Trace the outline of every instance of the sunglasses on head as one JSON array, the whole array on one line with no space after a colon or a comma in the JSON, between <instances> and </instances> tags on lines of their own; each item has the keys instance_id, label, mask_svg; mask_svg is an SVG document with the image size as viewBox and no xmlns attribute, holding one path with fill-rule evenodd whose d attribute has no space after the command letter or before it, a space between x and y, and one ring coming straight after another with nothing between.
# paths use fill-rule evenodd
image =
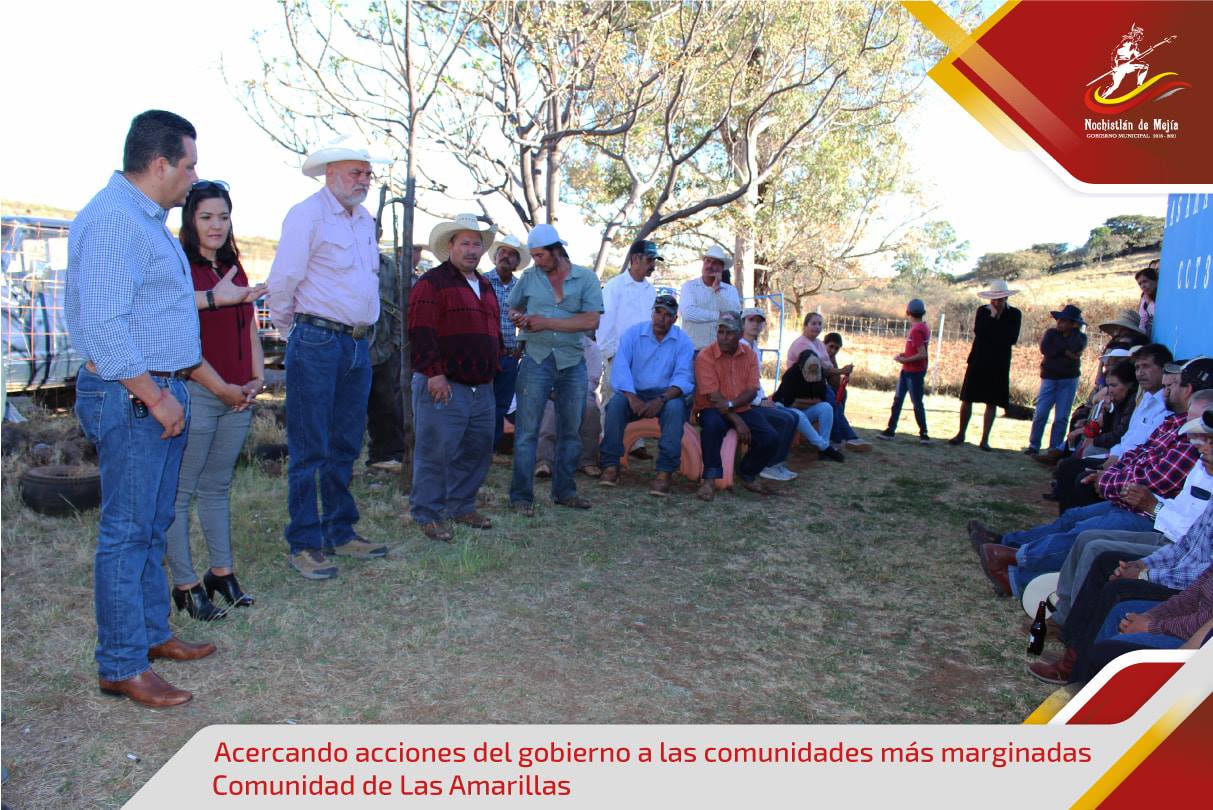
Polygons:
<instances>
[{"instance_id":1,"label":"sunglasses on head","mask_svg":"<svg viewBox=\"0 0 1213 810\"><path fill-rule=\"evenodd\" d=\"M218 189L226 192L230 191L230 187L227 182L220 180L198 180L191 187L191 192Z\"/></svg>"}]
</instances>

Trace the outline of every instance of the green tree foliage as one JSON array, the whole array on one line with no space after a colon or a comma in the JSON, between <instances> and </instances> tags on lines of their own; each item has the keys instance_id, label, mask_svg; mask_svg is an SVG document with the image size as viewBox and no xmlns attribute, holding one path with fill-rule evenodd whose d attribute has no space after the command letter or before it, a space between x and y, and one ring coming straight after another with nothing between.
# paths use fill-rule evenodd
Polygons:
<instances>
[{"instance_id":1,"label":"green tree foliage","mask_svg":"<svg viewBox=\"0 0 1213 810\"><path fill-rule=\"evenodd\" d=\"M1003 279L1010 281L1023 277L1039 274L1050 266L1051 258L1048 253L1032 250L1023 250L1014 252L986 253L978 259L974 272L975 276L982 279Z\"/></svg>"}]
</instances>

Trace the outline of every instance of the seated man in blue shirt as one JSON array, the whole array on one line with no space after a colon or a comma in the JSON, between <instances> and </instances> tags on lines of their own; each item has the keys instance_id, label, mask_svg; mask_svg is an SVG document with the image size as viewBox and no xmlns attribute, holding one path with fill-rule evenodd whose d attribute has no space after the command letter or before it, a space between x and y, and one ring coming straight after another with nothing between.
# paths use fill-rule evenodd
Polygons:
<instances>
[{"instance_id":1,"label":"seated man in blue shirt","mask_svg":"<svg viewBox=\"0 0 1213 810\"><path fill-rule=\"evenodd\" d=\"M604 434L600 450L600 465L604 469L598 483L605 486L616 486L619 479L619 462L623 452L623 435L628 423L637 419L658 418L661 426L656 476L650 488L650 495L662 497L669 495L672 472L680 466L681 443L686 416L685 396L694 389L694 345L688 336L674 324L678 314L678 302L672 295L662 295L655 298L649 323L634 324L621 335L611 372L611 383L614 393L605 410Z\"/></svg>"}]
</instances>

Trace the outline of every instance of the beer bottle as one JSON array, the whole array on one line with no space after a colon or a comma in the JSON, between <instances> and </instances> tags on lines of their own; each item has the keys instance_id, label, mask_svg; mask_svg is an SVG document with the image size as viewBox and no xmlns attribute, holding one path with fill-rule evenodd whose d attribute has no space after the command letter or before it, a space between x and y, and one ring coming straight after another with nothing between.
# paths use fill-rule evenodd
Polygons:
<instances>
[{"instance_id":1,"label":"beer bottle","mask_svg":"<svg viewBox=\"0 0 1213 810\"><path fill-rule=\"evenodd\" d=\"M1040 601L1035 617L1030 629L1027 651L1029 655L1039 656L1043 651L1047 635L1046 612L1046 601Z\"/></svg>"}]
</instances>

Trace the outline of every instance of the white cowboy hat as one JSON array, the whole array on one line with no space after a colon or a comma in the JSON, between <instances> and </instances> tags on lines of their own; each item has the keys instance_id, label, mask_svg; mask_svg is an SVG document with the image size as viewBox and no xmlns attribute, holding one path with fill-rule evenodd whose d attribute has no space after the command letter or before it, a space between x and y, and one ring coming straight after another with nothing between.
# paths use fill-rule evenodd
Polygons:
<instances>
[{"instance_id":1,"label":"white cowboy hat","mask_svg":"<svg viewBox=\"0 0 1213 810\"><path fill-rule=\"evenodd\" d=\"M390 163L388 159L372 156L369 147L364 143L355 140L351 137L343 137L309 154L302 166L301 170L304 175L310 177L318 177L324 175L327 164L342 161L361 161L379 164Z\"/></svg>"},{"instance_id":2,"label":"white cowboy hat","mask_svg":"<svg viewBox=\"0 0 1213 810\"><path fill-rule=\"evenodd\" d=\"M458 214L452 220L441 222L431 230L428 248L441 263L448 260L450 253L450 240L455 233L461 231L472 231L479 234L484 248L486 252L493 243L496 232L495 226L481 221L476 214Z\"/></svg>"},{"instance_id":3,"label":"white cowboy hat","mask_svg":"<svg viewBox=\"0 0 1213 810\"><path fill-rule=\"evenodd\" d=\"M1002 279L994 279L990 284L989 288L976 293L978 297L990 299L1006 298L1019 292L1019 290L1015 290L1009 289L1006 281Z\"/></svg>"},{"instance_id":4,"label":"white cowboy hat","mask_svg":"<svg viewBox=\"0 0 1213 810\"><path fill-rule=\"evenodd\" d=\"M529 249L521 244L517 238L511 235L501 235L490 247L487 252L490 262L494 262L498 249L504 247L509 248L518 253L520 258L517 272L520 272L530 265L531 261Z\"/></svg>"},{"instance_id":5,"label":"white cowboy hat","mask_svg":"<svg viewBox=\"0 0 1213 810\"><path fill-rule=\"evenodd\" d=\"M713 245L704 253L702 258L711 258L719 260L723 262L723 269L727 270L731 268L733 264L733 260L725 250L720 245Z\"/></svg>"},{"instance_id":6,"label":"white cowboy hat","mask_svg":"<svg viewBox=\"0 0 1213 810\"><path fill-rule=\"evenodd\" d=\"M1052 606L1057 603L1056 590L1060 576L1058 572L1053 572L1040 575L1031 580L1024 589L1021 596L1021 604L1027 616L1034 617L1040 602L1047 600Z\"/></svg>"}]
</instances>

